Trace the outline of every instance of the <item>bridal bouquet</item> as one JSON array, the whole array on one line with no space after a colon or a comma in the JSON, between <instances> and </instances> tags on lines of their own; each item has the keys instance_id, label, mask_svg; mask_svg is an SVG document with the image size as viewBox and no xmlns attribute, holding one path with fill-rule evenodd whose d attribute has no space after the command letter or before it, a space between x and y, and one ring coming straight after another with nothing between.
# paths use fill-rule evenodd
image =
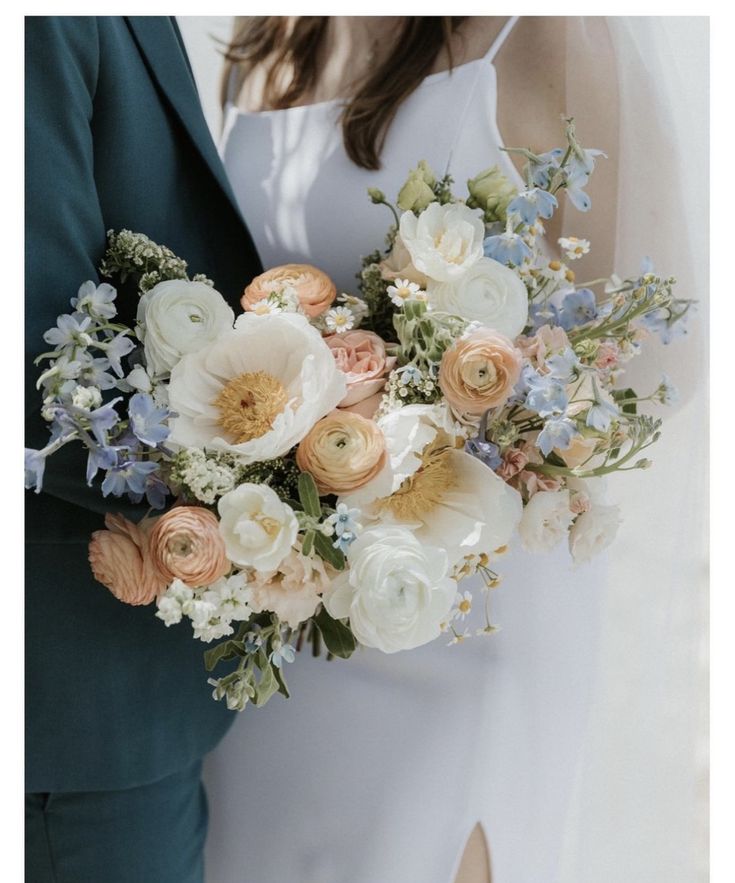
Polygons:
<instances>
[{"instance_id":1,"label":"bridal bouquet","mask_svg":"<svg viewBox=\"0 0 735 883\"><path fill-rule=\"evenodd\" d=\"M563 540L580 563L612 541L621 517L598 489L600 476L651 465L641 454L658 438L660 421L640 412L644 402L669 402L675 392L666 377L646 396L620 384L625 364L654 332L666 342L685 330L690 303L673 297L673 281L646 268L638 278L595 280L579 287L570 265L589 251L590 242L572 237L559 240L563 260L547 253L542 230L563 193L582 212L590 207L584 188L600 152L581 148L568 120L565 148L538 155L524 150L526 187L519 193L495 167L469 181L467 198L455 197L449 176L439 181L424 162L411 172L394 206L377 189L369 192L374 203L388 205L395 216L386 248L365 258L358 278L362 297L340 294L324 272L303 264L270 269L246 285L238 317L208 278L188 276L185 262L141 234L112 231L100 274L109 279L134 277L140 296L134 328L117 322L116 289L87 281L44 339L52 349L38 358L47 364L38 382L51 435L44 450L26 450L27 486L41 490L46 459L68 442L87 447L86 482L99 481L102 495L148 501L148 514L136 524L116 514L90 539L89 560L96 579L127 604L154 604L167 627L189 619L196 639L215 644L204 654L207 670L229 661L229 672L211 680L215 696L236 710L288 692L282 669L304 642L346 659L359 643L389 653L421 646L444 633L455 644L470 635L463 624L474 599L459 588L462 578L480 572L488 589L498 584L497 562L515 534L530 552L545 551ZM482 634L495 630L487 614Z\"/></svg>"}]
</instances>

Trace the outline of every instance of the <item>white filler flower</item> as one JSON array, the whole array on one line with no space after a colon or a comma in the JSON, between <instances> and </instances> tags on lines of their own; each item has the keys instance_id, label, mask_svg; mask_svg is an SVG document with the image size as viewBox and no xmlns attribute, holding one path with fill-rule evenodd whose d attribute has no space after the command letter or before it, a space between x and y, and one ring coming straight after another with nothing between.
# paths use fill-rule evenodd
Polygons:
<instances>
[{"instance_id":1,"label":"white filler flower","mask_svg":"<svg viewBox=\"0 0 735 883\"><path fill-rule=\"evenodd\" d=\"M141 327L146 360L150 373L154 376L167 375L185 354L192 353L213 342L221 335L232 328L235 318L233 311L219 292L204 283L185 280L169 280L158 284L140 298L137 315L137 320Z\"/></svg>"},{"instance_id":2,"label":"white filler flower","mask_svg":"<svg viewBox=\"0 0 735 883\"><path fill-rule=\"evenodd\" d=\"M520 495L483 463L457 446L456 427L446 407L418 404L405 406L383 416L377 423L385 437L388 456L387 464L373 480L353 493L340 498L340 502L359 509L368 523L399 524L409 527L420 542L447 551L452 566L474 553L489 553L508 543L521 517L522 503Z\"/></svg>"},{"instance_id":3,"label":"white filler flower","mask_svg":"<svg viewBox=\"0 0 735 883\"><path fill-rule=\"evenodd\" d=\"M351 629L361 644L389 653L419 647L440 635L440 624L447 619L456 594L457 584L449 575L449 560L444 550L430 547L416 538L411 530L401 527L377 527L363 533L352 545L348 554L350 567L336 578L324 595L325 607L332 617L339 619L349 617Z\"/></svg>"},{"instance_id":4,"label":"white filler flower","mask_svg":"<svg viewBox=\"0 0 735 883\"><path fill-rule=\"evenodd\" d=\"M443 205L434 202L417 217L413 212L406 212L401 216L399 227L401 239L411 258L414 267L421 273L436 281L450 281L460 276L483 255L484 225L477 212L460 203Z\"/></svg>"},{"instance_id":5,"label":"white filler flower","mask_svg":"<svg viewBox=\"0 0 735 883\"><path fill-rule=\"evenodd\" d=\"M519 527L519 532L523 545L528 551L535 552L548 551L566 537L574 516L570 508L570 490L552 491L538 492L531 497L524 510Z\"/></svg>"},{"instance_id":6,"label":"white filler flower","mask_svg":"<svg viewBox=\"0 0 735 883\"><path fill-rule=\"evenodd\" d=\"M483 256L457 278L449 282L428 282L427 289L428 301L435 309L450 313L472 321L476 321L513 339L520 334L526 324L528 316L528 295L525 285L514 271L494 260Z\"/></svg>"},{"instance_id":7,"label":"white filler flower","mask_svg":"<svg viewBox=\"0 0 735 883\"><path fill-rule=\"evenodd\" d=\"M243 483L219 499L218 506L220 520L219 529L224 539L228 558L240 567L250 567L264 571L275 570L289 553L298 535L298 523L292 508L281 501L278 496L269 486L263 484Z\"/></svg>"},{"instance_id":8,"label":"white filler flower","mask_svg":"<svg viewBox=\"0 0 735 883\"><path fill-rule=\"evenodd\" d=\"M336 407L346 394L346 376L338 369L331 350L304 316L292 313L280 313L260 316L248 311L239 317L233 330L222 335L212 344L182 359L172 372L169 387L170 407L178 416L171 420L171 433L168 443L173 447L194 447L232 452L244 463L272 459L285 454L304 437L316 422Z\"/></svg>"}]
</instances>

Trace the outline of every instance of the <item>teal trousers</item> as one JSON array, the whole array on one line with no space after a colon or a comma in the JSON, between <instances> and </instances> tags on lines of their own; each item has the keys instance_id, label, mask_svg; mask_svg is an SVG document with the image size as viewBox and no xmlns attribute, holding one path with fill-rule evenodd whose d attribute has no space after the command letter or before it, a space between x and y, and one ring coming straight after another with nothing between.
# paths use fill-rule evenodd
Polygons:
<instances>
[{"instance_id":1,"label":"teal trousers","mask_svg":"<svg viewBox=\"0 0 735 883\"><path fill-rule=\"evenodd\" d=\"M201 779L201 760L183 771L147 785L118 791L26 794L26 883L204 883L203 852L207 826L207 803Z\"/></svg>"}]
</instances>

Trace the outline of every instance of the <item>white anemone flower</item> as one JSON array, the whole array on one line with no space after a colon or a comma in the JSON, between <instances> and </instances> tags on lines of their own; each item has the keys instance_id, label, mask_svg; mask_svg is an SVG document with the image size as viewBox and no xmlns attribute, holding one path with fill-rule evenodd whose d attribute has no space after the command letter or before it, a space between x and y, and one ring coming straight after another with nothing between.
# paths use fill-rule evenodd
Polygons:
<instances>
[{"instance_id":1,"label":"white anemone flower","mask_svg":"<svg viewBox=\"0 0 735 883\"><path fill-rule=\"evenodd\" d=\"M346 394L345 375L338 369L331 350L303 315L287 312L260 316L248 311L239 317L233 330L223 334L213 343L183 358L172 370L169 388L170 408L177 416L171 420L171 434L167 443L174 449L194 447L233 453L245 464L282 456L300 442L317 421L334 409Z\"/></svg>"},{"instance_id":2,"label":"white anemone flower","mask_svg":"<svg viewBox=\"0 0 735 883\"><path fill-rule=\"evenodd\" d=\"M364 520L370 524L399 524L408 526L422 543L447 550L451 565L459 564L467 555L492 552L508 543L522 516L522 501L518 492L508 485L483 463L463 450L462 439L445 405L405 405L376 421L385 436L388 456L386 465L374 479L353 493L340 498L340 502L359 508Z\"/></svg>"}]
</instances>

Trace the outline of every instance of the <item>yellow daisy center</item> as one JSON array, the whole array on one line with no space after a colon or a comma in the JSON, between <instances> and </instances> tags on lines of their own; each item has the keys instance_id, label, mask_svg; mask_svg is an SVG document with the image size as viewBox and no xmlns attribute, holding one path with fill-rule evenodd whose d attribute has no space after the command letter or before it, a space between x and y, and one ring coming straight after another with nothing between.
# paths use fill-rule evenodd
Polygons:
<instances>
[{"instance_id":1,"label":"yellow daisy center","mask_svg":"<svg viewBox=\"0 0 735 883\"><path fill-rule=\"evenodd\" d=\"M471 603L468 599L464 599L459 603L458 608L461 613L465 614L470 612L471 608Z\"/></svg>"},{"instance_id":2,"label":"yellow daisy center","mask_svg":"<svg viewBox=\"0 0 735 883\"><path fill-rule=\"evenodd\" d=\"M233 438L233 443L238 444L260 437L270 431L277 415L282 412L288 401L287 393L282 383L276 378L263 371L241 373L224 386L213 403L220 411L219 425Z\"/></svg>"}]
</instances>

